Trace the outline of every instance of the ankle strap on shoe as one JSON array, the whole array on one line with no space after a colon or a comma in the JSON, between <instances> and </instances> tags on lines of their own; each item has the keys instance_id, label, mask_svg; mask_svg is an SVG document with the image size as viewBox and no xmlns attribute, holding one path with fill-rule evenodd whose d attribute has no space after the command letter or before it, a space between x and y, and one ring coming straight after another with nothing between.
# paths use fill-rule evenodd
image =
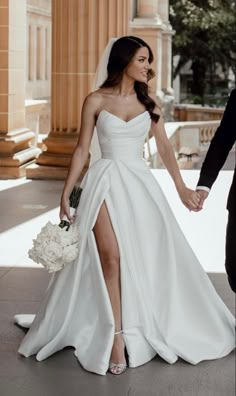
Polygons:
<instances>
[{"instance_id":1,"label":"ankle strap on shoe","mask_svg":"<svg viewBox=\"0 0 236 396\"><path fill-rule=\"evenodd\" d=\"M114 333L114 335L122 334L123 332L123 330L121 330L119 331Z\"/></svg>"}]
</instances>

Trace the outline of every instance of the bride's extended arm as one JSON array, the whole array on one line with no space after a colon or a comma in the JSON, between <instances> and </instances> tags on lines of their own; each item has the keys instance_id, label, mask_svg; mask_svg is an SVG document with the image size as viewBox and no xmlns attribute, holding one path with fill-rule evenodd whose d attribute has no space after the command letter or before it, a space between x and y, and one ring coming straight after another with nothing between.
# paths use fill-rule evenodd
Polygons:
<instances>
[{"instance_id":1,"label":"bride's extended arm","mask_svg":"<svg viewBox=\"0 0 236 396\"><path fill-rule=\"evenodd\" d=\"M94 129L95 123L95 117L97 102L95 97L94 99L94 94L90 94L85 100L82 108L80 132L78 142L74 150L71 160L70 165L64 186L61 198L60 211L60 219L62 219L64 215L71 221L72 217L69 212L69 197L72 190L79 178L88 158L90 145Z\"/></svg>"},{"instance_id":2,"label":"bride's extended arm","mask_svg":"<svg viewBox=\"0 0 236 396\"><path fill-rule=\"evenodd\" d=\"M160 118L156 124L153 120L151 130L155 138L158 150L164 164L172 178L175 184L178 193L183 203L188 209L193 210L197 210L199 199L199 194L192 190L186 187L182 178L172 147L166 134L164 125L164 121L159 109L154 110L160 114Z\"/></svg>"}]
</instances>

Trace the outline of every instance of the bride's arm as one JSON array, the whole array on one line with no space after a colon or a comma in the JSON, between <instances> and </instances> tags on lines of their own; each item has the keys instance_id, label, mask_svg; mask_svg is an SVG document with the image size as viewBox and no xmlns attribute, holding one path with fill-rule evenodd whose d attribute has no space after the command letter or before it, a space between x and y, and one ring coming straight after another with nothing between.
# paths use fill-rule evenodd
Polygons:
<instances>
[{"instance_id":1,"label":"bride's arm","mask_svg":"<svg viewBox=\"0 0 236 396\"><path fill-rule=\"evenodd\" d=\"M97 99L95 94L89 94L86 98L83 104L81 116L81 124L78 142L74 150L71 160L70 165L64 186L61 198L60 211L60 219L62 219L64 215L70 220L72 220L72 217L69 212L69 197L72 190L79 178L88 158L90 145L95 125L95 116L97 109Z\"/></svg>"},{"instance_id":2,"label":"bride's arm","mask_svg":"<svg viewBox=\"0 0 236 396\"><path fill-rule=\"evenodd\" d=\"M164 164L172 178L175 184L178 193L183 203L188 209L193 210L197 210L199 199L199 194L192 190L186 187L183 180L175 157L173 149L166 134L163 117L158 107L153 110L161 116L156 124L153 120L152 122L151 131L155 138L158 150Z\"/></svg>"}]
</instances>

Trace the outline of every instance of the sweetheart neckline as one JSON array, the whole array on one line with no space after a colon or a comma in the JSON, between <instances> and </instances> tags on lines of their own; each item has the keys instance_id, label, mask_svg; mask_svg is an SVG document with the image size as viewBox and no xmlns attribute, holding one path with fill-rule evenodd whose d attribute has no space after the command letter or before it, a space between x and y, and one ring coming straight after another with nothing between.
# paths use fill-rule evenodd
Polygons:
<instances>
[{"instance_id":1,"label":"sweetheart neckline","mask_svg":"<svg viewBox=\"0 0 236 396\"><path fill-rule=\"evenodd\" d=\"M145 114L149 112L146 109L145 111L140 113L136 116L127 121L124 120L118 116L104 109L100 111L97 118L97 123L99 119L101 114L102 113L104 112L118 119L126 124L127 124L132 121L139 117L140 116Z\"/></svg>"}]
</instances>

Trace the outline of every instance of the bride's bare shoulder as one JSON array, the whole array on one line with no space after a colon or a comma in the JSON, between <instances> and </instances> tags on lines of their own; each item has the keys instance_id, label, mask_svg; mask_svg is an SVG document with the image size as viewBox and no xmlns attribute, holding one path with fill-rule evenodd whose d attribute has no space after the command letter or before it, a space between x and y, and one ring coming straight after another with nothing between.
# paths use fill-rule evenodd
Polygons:
<instances>
[{"instance_id":1,"label":"bride's bare shoulder","mask_svg":"<svg viewBox=\"0 0 236 396\"><path fill-rule=\"evenodd\" d=\"M101 100L101 95L97 92L99 91L95 91L90 93L85 97L84 103L92 105Z\"/></svg>"},{"instance_id":2,"label":"bride's bare shoulder","mask_svg":"<svg viewBox=\"0 0 236 396\"><path fill-rule=\"evenodd\" d=\"M110 102L111 96L111 92L109 88L99 88L99 89L88 94L84 101L83 110L88 109L89 112L95 114L93 115L97 116L103 108L106 108L108 102Z\"/></svg>"},{"instance_id":3,"label":"bride's bare shoulder","mask_svg":"<svg viewBox=\"0 0 236 396\"><path fill-rule=\"evenodd\" d=\"M96 100L100 100L107 96L111 95L112 91L110 88L100 88L95 91L91 92L87 97L92 98Z\"/></svg>"},{"instance_id":4,"label":"bride's bare shoulder","mask_svg":"<svg viewBox=\"0 0 236 396\"><path fill-rule=\"evenodd\" d=\"M104 102L109 94L109 90L101 88L88 94L84 101L85 105L88 105L94 107L100 107Z\"/></svg>"},{"instance_id":5,"label":"bride's bare shoulder","mask_svg":"<svg viewBox=\"0 0 236 396\"><path fill-rule=\"evenodd\" d=\"M101 95L96 91L94 91L87 95L84 100L83 105L82 111L83 113L87 113L91 115L94 114L94 115L96 114L98 109L100 108L102 101Z\"/></svg>"}]
</instances>

